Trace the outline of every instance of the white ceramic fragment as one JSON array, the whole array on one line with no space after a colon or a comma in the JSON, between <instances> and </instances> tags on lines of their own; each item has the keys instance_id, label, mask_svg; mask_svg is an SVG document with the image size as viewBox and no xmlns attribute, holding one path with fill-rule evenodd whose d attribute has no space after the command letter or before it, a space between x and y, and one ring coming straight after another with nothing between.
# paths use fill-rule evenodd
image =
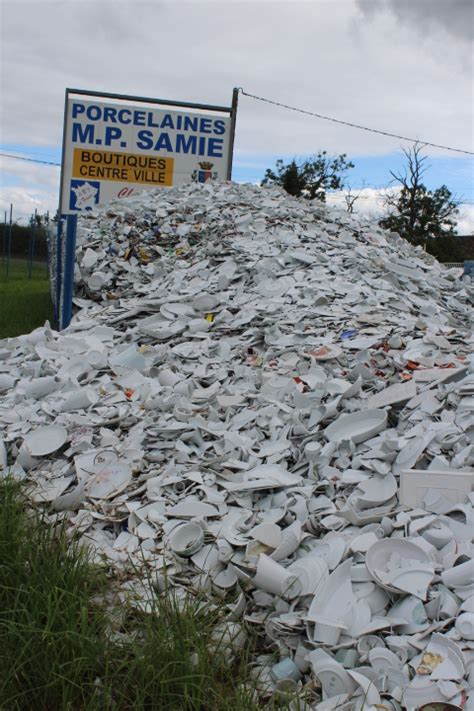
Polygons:
<instances>
[{"instance_id":1,"label":"white ceramic fragment","mask_svg":"<svg viewBox=\"0 0 474 711\"><path fill-rule=\"evenodd\" d=\"M343 624L349 619L353 605L355 601L350 578L351 559L350 558L336 568L318 590L312 601L307 615L308 619L314 621L323 620L327 622L332 621Z\"/></svg>"},{"instance_id":2,"label":"white ceramic fragment","mask_svg":"<svg viewBox=\"0 0 474 711\"><path fill-rule=\"evenodd\" d=\"M314 650L308 654L315 678L321 683L325 697L326 699L344 694L352 694L357 685L341 665L336 662L332 657L322 650Z\"/></svg>"},{"instance_id":3,"label":"white ceramic fragment","mask_svg":"<svg viewBox=\"0 0 474 711\"><path fill-rule=\"evenodd\" d=\"M399 404L407 401L417 395L417 387L415 381L409 381L406 383L394 384L373 395L367 400L367 408L380 408L389 405Z\"/></svg>"},{"instance_id":4,"label":"white ceramic fragment","mask_svg":"<svg viewBox=\"0 0 474 711\"><path fill-rule=\"evenodd\" d=\"M398 487L396 479L390 474L383 477L372 477L366 481L360 482L356 491L356 495L359 503L367 507L376 506L380 505L391 499L397 493ZM361 490L361 494L357 493Z\"/></svg>"},{"instance_id":5,"label":"white ceramic fragment","mask_svg":"<svg viewBox=\"0 0 474 711\"><path fill-rule=\"evenodd\" d=\"M225 619L216 632L228 642L228 661L241 652L249 628L260 641L249 665L263 704L290 703L326 711L403 711L436 702L470 709L469 691L474 684L474 642L472 635L474 494L469 483L474 465L474 364L472 332L472 283L425 252L363 218L287 195L275 187L209 182L138 194L79 216L73 320L62 333L47 326L0 344L0 427L10 467L1 448L2 471L26 481L26 491L52 521L66 519L69 534L88 544L96 562L106 560L121 581L124 571L136 571L117 593L141 610L151 611L155 594L142 583L151 577L153 590L172 588L180 605L191 593L221 606ZM49 427L65 428L67 438L58 448L34 457L25 442L30 433Z\"/></svg>"},{"instance_id":6,"label":"white ceramic fragment","mask_svg":"<svg viewBox=\"0 0 474 711\"><path fill-rule=\"evenodd\" d=\"M43 457L53 453L62 447L67 440L68 434L66 428L59 425L47 425L36 429L30 432L24 439L24 445L27 449L30 455L34 457Z\"/></svg>"},{"instance_id":7,"label":"white ceramic fragment","mask_svg":"<svg viewBox=\"0 0 474 711\"><path fill-rule=\"evenodd\" d=\"M80 483L70 491L66 491L55 498L52 502L52 507L57 511L76 510L84 500L85 494L84 486Z\"/></svg>"},{"instance_id":8,"label":"white ceramic fragment","mask_svg":"<svg viewBox=\"0 0 474 711\"><path fill-rule=\"evenodd\" d=\"M456 587L468 584L474 582L474 560L470 559L442 572L441 577L444 584L449 587Z\"/></svg>"},{"instance_id":9,"label":"white ceramic fragment","mask_svg":"<svg viewBox=\"0 0 474 711\"><path fill-rule=\"evenodd\" d=\"M40 399L60 389L63 383L60 378L53 376L46 376L34 378L23 386L24 394L29 398Z\"/></svg>"},{"instance_id":10,"label":"white ceramic fragment","mask_svg":"<svg viewBox=\"0 0 474 711\"><path fill-rule=\"evenodd\" d=\"M285 568L264 554L261 554L258 560L256 574L253 579L253 584L263 590L291 599L298 596L301 592L302 586L298 577L289 573Z\"/></svg>"},{"instance_id":11,"label":"white ceramic fragment","mask_svg":"<svg viewBox=\"0 0 474 711\"><path fill-rule=\"evenodd\" d=\"M213 505L196 500L198 501L183 501L166 510L166 514L169 516L179 518L213 517L218 515L218 509Z\"/></svg>"},{"instance_id":12,"label":"white ceramic fragment","mask_svg":"<svg viewBox=\"0 0 474 711\"><path fill-rule=\"evenodd\" d=\"M128 463L114 462L103 467L87 480L85 487L86 495L94 499L107 499L112 497L127 487L132 478L132 472Z\"/></svg>"},{"instance_id":13,"label":"white ceramic fragment","mask_svg":"<svg viewBox=\"0 0 474 711\"><path fill-rule=\"evenodd\" d=\"M7 466L7 451L5 443L3 438L0 438L0 468L6 468Z\"/></svg>"},{"instance_id":14,"label":"white ceramic fragment","mask_svg":"<svg viewBox=\"0 0 474 711\"><path fill-rule=\"evenodd\" d=\"M422 506L424 498L429 490L434 491L453 504L466 502L470 493L474 490L474 472L458 470L441 471L408 469L400 472L400 503L411 508Z\"/></svg>"},{"instance_id":15,"label":"white ceramic fragment","mask_svg":"<svg viewBox=\"0 0 474 711\"><path fill-rule=\"evenodd\" d=\"M343 440L351 440L356 443L363 442L384 429L387 421L387 415L386 411L374 409L348 415L342 415L325 429L325 435L328 440L337 442Z\"/></svg>"},{"instance_id":16,"label":"white ceramic fragment","mask_svg":"<svg viewBox=\"0 0 474 711\"><path fill-rule=\"evenodd\" d=\"M96 404L99 400L99 394L92 388L82 388L78 390L71 392L66 398L62 404L62 411L67 412L86 409Z\"/></svg>"},{"instance_id":17,"label":"white ceramic fragment","mask_svg":"<svg viewBox=\"0 0 474 711\"><path fill-rule=\"evenodd\" d=\"M402 591L425 600L428 587L434 576L434 565L432 560L420 547L409 541L397 539L384 539L374 544L368 551L366 557L366 565L371 575L381 587L393 592Z\"/></svg>"},{"instance_id":18,"label":"white ceramic fragment","mask_svg":"<svg viewBox=\"0 0 474 711\"><path fill-rule=\"evenodd\" d=\"M474 612L464 612L456 619L455 626L457 631L464 640L474 641Z\"/></svg>"},{"instance_id":19,"label":"white ceramic fragment","mask_svg":"<svg viewBox=\"0 0 474 711\"><path fill-rule=\"evenodd\" d=\"M146 367L146 360L142 353L138 351L137 347L133 344L119 353L112 354L109 359L112 368L116 369L133 370L137 370L142 373Z\"/></svg>"},{"instance_id":20,"label":"white ceramic fragment","mask_svg":"<svg viewBox=\"0 0 474 711\"><path fill-rule=\"evenodd\" d=\"M170 548L178 555L184 557L189 557L197 553L202 546L204 541L204 532L201 526L196 523L191 522L179 525L175 528L170 537Z\"/></svg>"}]
</instances>

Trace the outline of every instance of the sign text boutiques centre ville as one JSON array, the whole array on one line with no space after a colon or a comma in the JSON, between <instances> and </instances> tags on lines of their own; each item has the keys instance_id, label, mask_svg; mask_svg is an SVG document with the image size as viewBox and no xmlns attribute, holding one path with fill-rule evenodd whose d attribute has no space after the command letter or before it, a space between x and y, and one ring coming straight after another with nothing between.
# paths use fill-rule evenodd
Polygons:
<instances>
[{"instance_id":1,"label":"sign text boutiques centre ville","mask_svg":"<svg viewBox=\"0 0 474 711\"><path fill-rule=\"evenodd\" d=\"M204 182L209 179L230 179L237 104L237 91L235 89L231 108L92 92L82 90L66 89L61 182L60 212L64 215L92 209L115 198L126 197L140 190L176 186L192 181Z\"/></svg>"}]
</instances>

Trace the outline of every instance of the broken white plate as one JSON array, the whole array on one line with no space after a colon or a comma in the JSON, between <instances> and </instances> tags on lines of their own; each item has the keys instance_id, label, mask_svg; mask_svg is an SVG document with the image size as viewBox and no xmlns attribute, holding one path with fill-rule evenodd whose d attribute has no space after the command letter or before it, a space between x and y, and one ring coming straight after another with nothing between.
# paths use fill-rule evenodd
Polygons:
<instances>
[{"instance_id":1,"label":"broken white plate","mask_svg":"<svg viewBox=\"0 0 474 711\"><path fill-rule=\"evenodd\" d=\"M127 487L132 479L132 470L128 463L113 462L113 463L106 465L88 479L85 484L85 491L87 496L94 499L109 499L121 492Z\"/></svg>"},{"instance_id":2,"label":"broken white plate","mask_svg":"<svg viewBox=\"0 0 474 711\"><path fill-rule=\"evenodd\" d=\"M427 629L429 624L425 608L421 600L411 595L410 595L399 600L388 610L387 615L393 622L394 626L396 625L400 634L416 634Z\"/></svg>"},{"instance_id":3,"label":"broken white plate","mask_svg":"<svg viewBox=\"0 0 474 711\"><path fill-rule=\"evenodd\" d=\"M367 507L380 505L394 497L398 489L397 481L393 475L389 474L383 477L372 477L366 481L360 482L357 487L356 494L359 503ZM358 493L362 490L362 494Z\"/></svg>"},{"instance_id":4,"label":"broken white plate","mask_svg":"<svg viewBox=\"0 0 474 711\"><path fill-rule=\"evenodd\" d=\"M314 359L317 361L324 361L338 358L343 353L342 348L333 344L329 344L307 351L303 354L308 358Z\"/></svg>"},{"instance_id":5,"label":"broken white plate","mask_svg":"<svg viewBox=\"0 0 474 711\"><path fill-rule=\"evenodd\" d=\"M398 592L403 591L425 600L428 588L434 576L434 565L432 559L418 546L408 540L391 538L381 540L374 544L368 551L366 555L366 566L374 580L382 587L392 592Z\"/></svg>"},{"instance_id":6,"label":"broken white plate","mask_svg":"<svg viewBox=\"0 0 474 711\"><path fill-rule=\"evenodd\" d=\"M119 369L130 370L137 370L140 372L144 372L146 368L146 360L143 354L139 352L136 345L132 344L127 348L119 353L115 353L109 357L109 361L112 368L119 374L123 371Z\"/></svg>"},{"instance_id":7,"label":"broken white plate","mask_svg":"<svg viewBox=\"0 0 474 711\"><path fill-rule=\"evenodd\" d=\"M287 567L288 571L297 576L301 582L301 595L315 595L318 589L321 585L329 576L329 569L326 560L308 555Z\"/></svg>"},{"instance_id":8,"label":"broken white plate","mask_svg":"<svg viewBox=\"0 0 474 711\"><path fill-rule=\"evenodd\" d=\"M166 509L166 515L177 518L199 518L214 517L219 515L218 509L213 505L197 500L190 500L186 501L182 501L175 505Z\"/></svg>"},{"instance_id":9,"label":"broken white plate","mask_svg":"<svg viewBox=\"0 0 474 711\"><path fill-rule=\"evenodd\" d=\"M23 442L31 456L36 457L43 457L53 453L59 449L66 443L68 436L66 428L59 425L48 425L35 429L26 435Z\"/></svg>"},{"instance_id":10,"label":"broken white plate","mask_svg":"<svg viewBox=\"0 0 474 711\"><path fill-rule=\"evenodd\" d=\"M348 415L342 415L330 425L326 429L324 433L327 439L332 442L338 442L344 440L351 440L356 443L361 443L379 433L385 428L387 420L387 413L383 410L379 410L375 409L358 412Z\"/></svg>"},{"instance_id":11,"label":"broken white plate","mask_svg":"<svg viewBox=\"0 0 474 711\"><path fill-rule=\"evenodd\" d=\"M242 475L241 481L233 483L220 479L219 484L228 491L233 492L240 492L278 487L289 486L300 483L302 477L290 473L281 466L270 464L259 465L249 470Z\"/></svg>"},{"instance_id":12,"label":"broken white plate","mask_svg":"<svg viewBox=\"0 0 474 711\"><path fill-rule=\"evenodd\" d=\"M352 559L349 559L337 567L318 589L316 594L308 610L307 618L311 621L317 621L321 619L328 621L340 622L344 623L349 617L355 600L352 589L350 574Z\"/></svg>"},{"instance_id":13,"label":"broken white plate","mask_svg":"<svg viewBox=\"0 0 474 711\"><path fill-rule=\"evenodd\" d=\"M78 509L85 497L85 492L83 484L79 483L78 485L56 497L52 502L52 506L54 510L59 511L73 510Z\"/></svg>"},{"instance_id":14,"label":"broken white plate","mask_svg":"<svg viewBox=\"0 0 474 711\"><path fill-rule=\"evenodd\" d=\"M461 680L465 672L465 665L464 656L461 649L455 642L444 635L437 633L433 633L422 657L420 666L423 668L427 664L427 669L431 672L430 677L433 680Z\"/></svg>"},{"instance_id":15,"label":"broken white plate","mask_svg":"<svg viewBox=\"0 0 474 711\"><path fill-rule=\"evenodd\" d=\"M344 694L352 694L356 688L356 684L343 667L334 660L331 656L321 649L317 649L310 652L308 656L314 675L321 683L325 698L329 698Z\"/></svg>"},{"instance_id":16,"label":"broken white plate","mask_svg":"<svg viewBox=\"0 0 474 711\"><path fill-rule=\"evenodd\" d=\"M214 295L208 294L201 294L193 299L192 304L193 308L197 311L208 313L213 311L220 305L220 301L218 297Z\"/></svg>"},{"instance_id":17,"label":"broken white plate","mask_svg":"<svg viewBox=\"0 0 474 711\"><path fill-rule=\"evenodd\" d=\"M442 572L441 577L443 583L448 587L455 587L464 585L474 582L474 560L470 559Z\"/></svg>"},{"instance_id":18,"label":"broken white plate","mask_svg":"<svg viewBox=\"0 0 474 711\"><path fill-rule=\"evenodd\" d=\"M326 561L330 571L334 570L339 564L343 557L346 550L346 542L343 536L334 532L330 532L321 539L311 546L311 548L304 557L320 557Z\"/></svg>"}]
</instances>

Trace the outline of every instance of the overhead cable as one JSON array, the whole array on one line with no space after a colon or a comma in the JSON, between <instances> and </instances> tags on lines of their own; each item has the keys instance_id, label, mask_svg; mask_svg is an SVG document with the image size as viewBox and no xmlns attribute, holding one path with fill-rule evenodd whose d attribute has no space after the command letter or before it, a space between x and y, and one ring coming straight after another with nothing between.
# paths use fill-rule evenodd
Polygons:
<instances>
[{"instance_id":1,"label":"overhead cable","mask_svg":"<svg viewBox=\"0 0 474 711\"><path fill-rule=\"evenodd\" d=\"M298 108L279 102L248 93L241 88L240 92L245 96L273 105L303 114L339 124L344 125L361 130L407 141L454 152L470 155L474 155L473 151L455 148L437 144L426 141L420 139L416 139L368 127L316 113Z\"/></svg>"},{"instance_id":2,"label":"overhead cable","mask_svg":"<svg viewBox=\"0 0 474 711\"><path fill-rule=\"evenodd\" d=\"M9 158L19 160L36 163L47 165L56 166L60 167L60 163L51 162L37 159L29 158L1 152L0 156Z\"/></svg>"}]
</instances>

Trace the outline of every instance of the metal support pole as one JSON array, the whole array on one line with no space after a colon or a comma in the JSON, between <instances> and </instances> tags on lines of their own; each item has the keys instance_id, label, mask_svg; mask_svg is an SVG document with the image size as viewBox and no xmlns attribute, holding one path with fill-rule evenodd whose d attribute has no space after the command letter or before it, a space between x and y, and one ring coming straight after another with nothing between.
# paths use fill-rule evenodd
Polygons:
<instances>
[{"instance_id":1,"label":"metal support pole","mask_svg":"<svg viewBox=\"0 0 474 711\"><path fill-rule=\"evenodd\" d=\"M60 219L65 208L63 204L64 200L64 182L65 178L66 140L68 128L67 129L68 119L68 103L70 90L66 88L65 94L64 113L63 133L62 140L61 166L60 175L59 203L58 214L58 219Z\"/></svg>"},{"instance_id":2,"label":"metal support pole","mask_svg":"<svg viewBox=\"0 0 474 711\"><path fill-rule=\"evenodd\" d=\"M7 254L7 258L6 273L7 279L9 278L10 266L11 248L12 226L12 216L13 206L11 202L10 207L10 211L9 228L8 235Z\"/></svg>"},{"instance_id":3,"label":"metal support pole","mask_svg":"<svg viewBox=\"0 0 474 711\"><path fill-rule=\"evenodd\" d=\"M28 279L31 279L32 275L32 270L34 254L35 246L36 227L37 223L37 209L35 209L34 218L32 229L32 233L30 245L30 250L28 270Z\"/></svg>"},{"instance_id":4,"label":"metal support pole","mask_svg":"<svg viewBox=\"0 0 474 711\"><path fill-rule=\"evenodd\" d=\"M46 250L46 276L48 277L50 273L49 264L50 266L50 258L49 237L48 237L50 226L49 211L47 211L46 216L45 225L43 229L43 232L46 238L47 243Z\"/></svg>"},{"instance_id":5,"label":"metal support pole","mask_svg":"<svg viewBox=\"0 0 474 711\"><path fill-rule=\"evenodd\" d=\"M230 129L229 150L229 155L227 173L227 180L232 180L232 172L233 154L235 134L237 112L238 104L238 100L239 88L234 88L233 92L231 114L231 125Z\"/></svg>"},{"instance_id":6,"label":"metal support pole","mask_svg":"<svg viewBox=\"0 0 474 711\"><path fill-rule=\"evenodd\" d=\"M6 255L7 233L7 212L5 209L4 215L4 219L3 240L2 261L3 264L5 264L6 259Z\"/></svg>"},{"instance_id":7,"label":"metal support pole","mask_svg":"<svg viewBox=\"0 0 474 711\"><path fill-rule=\"evenodd\" d=\"M56 244L56 295L54 307L54 315L55 325L59 330L60 326L60 318L59 316L60 312L62 285L62 244L63 218L59 213L58 218Z\"/></svg>"},{"instance_id":8,"label":"metal support pole","mask_svg":"<svg viewBox=\"0 0 474 711\"><path fill-rule=\"evenodd\" d=\"M72 314L72 306L74 279L75 255L77 224L77 214L67 215L66 222L66 238L64 268L64 275L62 293L61 330L67 328L71 320Z\"/></svg>"}]
</instances>

